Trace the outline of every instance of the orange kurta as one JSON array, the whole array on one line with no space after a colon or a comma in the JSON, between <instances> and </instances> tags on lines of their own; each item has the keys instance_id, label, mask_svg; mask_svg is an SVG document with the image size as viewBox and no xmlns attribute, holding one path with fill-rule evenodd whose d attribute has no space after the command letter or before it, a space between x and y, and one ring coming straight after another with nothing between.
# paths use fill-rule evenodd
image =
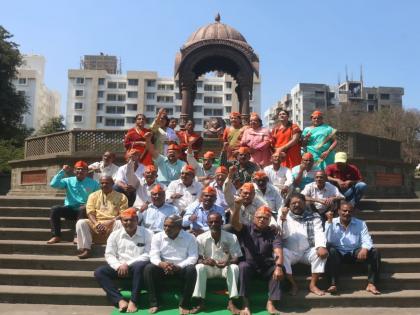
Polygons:
<instances>
[{"instance_id":1,"label":"orange kurta","mask_svg":"<svg viewBox=\"0 0 420 315\"><path fill-rule=\"evenodd\" d=\"M143 137L147 132L151 132L151 130L147 128L138 129L134 128L130 128L127 132L124 139L124 145L127 151L131 149L135 149L139 151L140 153L140 157L139 162L145 165L149 165L153 164L152 158L150 153L148 152L144 153L145 151L145 147L137 144L134 144L134 142L139 141L145 141L147 140Z\"/></svg>"},{"instance_id":2,"label":"orange kurta","mask_svg":"<svg viewBox=\"0 0 420 315\"><path fill-rule=\"evenodd\" d=\"M192 149L194 153L194 156L197 160L199 157L199 155L202 149L203 142L203 138L197 133L194 132L190 134L187 133L187 131L178 131L177 134L180 142L179 145L181 149L180 159L186 161L186 154L185 152L188 147L188 144L193 143L192 145Z\"/></svg>"},{"instance_id":3,"label":"orange kurta","mask_svg":"<svg viewBox=\"0 0 420 315\"><path fill-rule=\"evenodd\" d=\"M286 127L280 126L275 127L272 132L272 135L274 139L274 148L280 148L289 142L292 138L294 134L300 134L301 130L298 125L294 124L290 124ZM301 147L299 143L297 143L286 151L286 159L282 162L282 166L284 166L291 169L293 166L300 165L301 161Z\"/></svg>"}]
</instances>

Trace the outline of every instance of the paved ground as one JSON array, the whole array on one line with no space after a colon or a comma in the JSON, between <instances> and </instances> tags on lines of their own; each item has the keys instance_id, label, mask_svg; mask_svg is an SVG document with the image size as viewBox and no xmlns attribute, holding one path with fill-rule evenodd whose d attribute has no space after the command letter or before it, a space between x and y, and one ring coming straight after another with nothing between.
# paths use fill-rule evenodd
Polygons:
<instances>
[{"instance_id":1,"label":"paved ground","mask_svg":"<svg viewBox=\"0 0 420 315\"><path fill-rule=\"evenodd\" d=\"M99 306L48 305L39 304L4 304L0 303L0 314L9 315L54 315L58 314L63 315L110 315L113 307ZM283 311L283 314L297 314L320 315L334 315L332 314L347 315L365 314L374 315L420 315L420 308L316 308L318 309L306 310Z\"/></svg>"}]
</instances>

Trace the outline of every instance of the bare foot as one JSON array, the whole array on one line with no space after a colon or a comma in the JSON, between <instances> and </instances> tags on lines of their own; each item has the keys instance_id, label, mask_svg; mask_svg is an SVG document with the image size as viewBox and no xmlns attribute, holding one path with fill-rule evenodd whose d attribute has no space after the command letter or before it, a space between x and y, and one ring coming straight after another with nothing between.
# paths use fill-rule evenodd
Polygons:
<instances>
[{"instance_id":1,"label":"bare foot","mask_svg":"<svg viewBox=\"0 0 420 315\"><path fill-rule=\"evenodd\" d=\"M73 242L73 244L77 245L78 241L77 243L77 237L74 237Z\"/></svg>"},{"instance_id":2,"label":"bare foot","mask_svg":"<svg viewBox=\"0 0 420 315\"><path fill-rule=\"evenodd\" d=\"M128 304L127 311L128 313L132 313L137 312L138 309L136 305L133 301L130 300Z\"/></svg>"},{"instance_id":3,"label":"bare foot","mask_svg":"<svg viewBox=\"0 0 420 315\"><path fill-rule=\"evenodd\" d=\"M244 309L240 311L240 315L251 315L251 312L249 308L248 307L244 307Z\"/></svg>"},{"instance_id":4,"label":"bare foot","mask_svg":"<svg viewBox=\"0 0 420 315\"><path fill-rule=\"evenodd\" d=\"M61 242L61 238L58 236L54 236L49 240L48 239L47 244L53 244Z\"/></svg>"},{"instance_id":5,"label":"bare foot","mask_svg":"<svg viewBox=\"0 0 420 315\"><path fill-rule=\"evenodd\" d=\"M370 292L375 295L380 295L381 293L376 287L373 283L369 283L366 288L366 291L369 292Z\"/></svg>"},{"instance_id":6,"label":"bare foot","mask_svg":"<svg viewBox=\"0 0 420 315\"><path fill-rule=\"evenodd\" d=\"M125 312L127 310L128 306L128 302L122 299L118 302L119 312Z\"/></svg>"},{"instance_id":7,"label":"bare foot","mask_svg":"<svg viewBox=\"0 0 420 315\"><path fill-rule=\"evenodd\" d=\"M266 308L268 313L271 314L279 315L280 313L280 312L275 306L271 300L268 300L267 303Z\"/></svg>"},{"instance_id":8,"label":"bare foot","mask_svg":"<svg viewBox=\"0 0 420 315\"><path fill-rule=\"evenodd\" d=\"M331 294L337 294L338 292L337 287L334 285L332 285L325 291Z\"/></svg>"},{"instance_id":9,"label":"bare foot","mask_svg":"<svg viewBox=\"0 0 420 315\"><path fill-rule=\"evenodd\" d=\"M179 307L179 314L181 315L185 315L190 313L190 310L184 308L180 306Z\"/></svg>"},{"instance_id":10,"label":"bare foot","mask_svg":"<svg viewBox=\"0 0 420 315\"><path fill-rule=\"evenodd\" d=\"M232 315L236 315L240 314L240 311L233 302L234 301L230 300L228 302L227 308L231 313Z\"/></svg>"},{"instance_id":11,"label":"bare foot","mask_svg":"<svg viewBox=\"0 0 420 315\"><path fill-rule=\"evenodd\" d=\"M154 307L150 307L148 311L150 314L154 314L158 312L159 311L159 307L155 306Z\"/></svg>"},{"instance_id":12,"label":"bare foot","mask_svg":"<svg viewBox=\"0 0 420 315\"><path fill-rule=\"evenodd\" d=\"M82 249L81 253L76 256L80 259L86 259L90 257L91 257L91 251L88 249Z\"/></svg>"},{"instance_id":13,"label":"bare foot","mask_svg":"<svg viewBox=\"0 0 420 315\"><path fill-rule=\"evenodd\" d=\"M317 286L313 285L309 287L310 292L311 292L319 296L324 296L325 294L325 292L324 291L319 289Z\"/></svg>"},{"instance_id":14,"label":"bare foot","mask_svg":"<svg viewBox=\"0 0 420 315\"><path fill-rule=\"evenodd\" d=\"M289 290L289 295L294 296L296 296L299 290L298 286L296 284L292 284L291 287L290 292Z\"/></svg>"},{"instance_id":15,"label":"bare foot","mask_svg":"<svg viewBox=\"0 0 420 315\"><path fill-rule=\"evenodd\" d=\"M203 310L204 310L205 307L203 302L200 302L199 304L191 309L189 313L191 314L195 314L201 312Z\"/></svg>"}]
</instances>

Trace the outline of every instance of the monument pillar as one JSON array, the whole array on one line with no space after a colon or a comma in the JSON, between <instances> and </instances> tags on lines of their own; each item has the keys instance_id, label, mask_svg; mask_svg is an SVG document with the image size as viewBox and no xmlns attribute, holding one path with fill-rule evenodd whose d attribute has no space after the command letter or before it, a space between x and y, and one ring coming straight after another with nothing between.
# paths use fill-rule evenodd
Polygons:
<instances>
[{"instance_id":1,"label":"monument pillar","mask_svg":"<svg viewBox=\"0 0 420 315\"><path fill-rule=\"evenodd\" d=\"M244 125L248 125L249 123L250 111L250 98L251 86L247 84L239 84L236 91L238 95L239 106L239 110L241 114L242 121Z\"/></svg>"},{"instance_id":2,"label":"monument pillar","mask_svg":"<svg viewBox=\"0 0 420 315\"><path fill-rule=\"evenodd\" d=\"M193 111L194 89L194 84L190 82L182 82L181 85L181 96L182 100L181 107L180 121L180 125L185 125L186 121L193 118Z\"/></svg>"}]
</instances>

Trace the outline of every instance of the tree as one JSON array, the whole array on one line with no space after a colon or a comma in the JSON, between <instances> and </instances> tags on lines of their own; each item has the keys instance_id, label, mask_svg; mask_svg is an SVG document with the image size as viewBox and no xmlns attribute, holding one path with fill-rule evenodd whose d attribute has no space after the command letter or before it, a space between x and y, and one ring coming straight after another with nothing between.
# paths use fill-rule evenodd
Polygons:
<instances>
[{"instance_id":1,"label":"tree","mask_svg":"<svg viewBox=\"0 0 420 315\"><path fill-rule=\"evenodd\" d=\"M10 40L13 37L7 30L0 26L0 131L1 129L0 139L6 140L19 139L28 134L28 130L22 123L22 116L27 110L28 106L24 96L17 92L11 80L16 77L17 71L17 67L21 65L22 61L22 57L18 49L18 45ZM20 144L23 145L23 140Z\"/></svg>"},{"instance_id":2,"label":"tree","mask_svg":"<svg viewBox=\"0 0 420 315\"><path fill-rule=\"evenodd\" d=\"M64 118L61 114L60 116L51 118L44 124L41 127L37 133L37 135L44 135L63 131L65 130L64 119Z\"/></svg>"}]
</instances>

